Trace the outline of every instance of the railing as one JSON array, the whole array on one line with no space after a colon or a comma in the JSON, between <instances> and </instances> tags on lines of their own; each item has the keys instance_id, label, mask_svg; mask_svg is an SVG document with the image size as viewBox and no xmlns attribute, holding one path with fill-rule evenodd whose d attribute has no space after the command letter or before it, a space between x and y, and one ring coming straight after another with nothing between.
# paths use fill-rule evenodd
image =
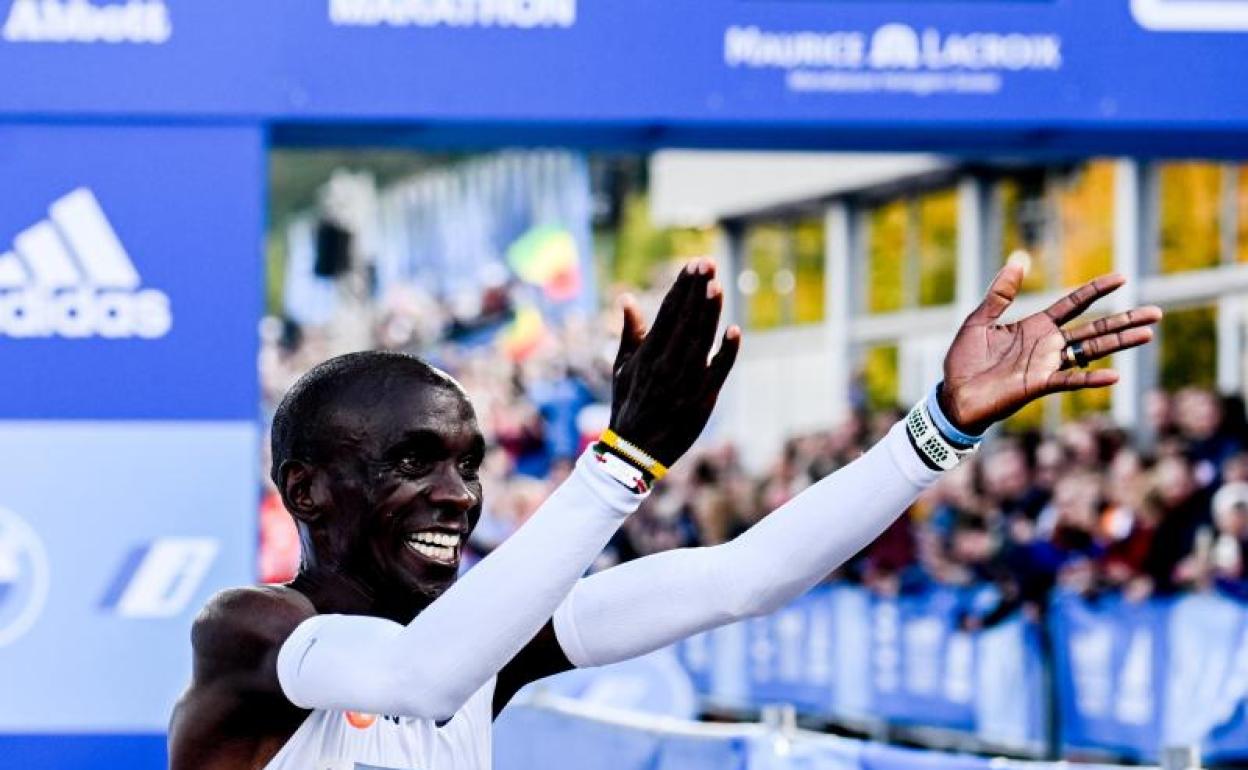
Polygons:
<instances>
[{"instance_id":1,"label":"railing","mask_svg":"<svg viewBox=\"0 0 1248 770\"><path fill-rule=\"evenodd\" d=\"M678 655L708 709L749 714L770 703L792 703L804 717L851 728L871 737L913 739L925 744L1038 758L1088 754L1134 761L1160 761L1163 746L1203 744L1207 759L1221 761L1248 759L1248 607L1208 593L1132 604L1113 595L1091 601L1069 594L1056 595L1043 625L1016 616L994 627L972 633L961 630L961 617L992 602L991 588L939 588L896 598L881 597L854 586L820 588L778 613L699 635L677 646Z\"/></svg>"},{"instance_id":2,"label":"railing","mask_svg":"<svg viewBox=\"0 0 1248 770\"><path fill-rule=\"evenodd\" d=\"M738 770L911 770L917 766L931 770L1071 770L1068 763L1019 761L912 749L827 735L797 728L792 708L767 708L761 722L742 724L708 724L587 705L576 700L539 694L509 708L496 724L494 762L496 770L690 770L734 768ZM1199 768L1199 753L1193 746L1166 750L1161 770L1194 770ZM1079 765L1087 770L1120 770L1111 765Z\"/></svg>"}]
</instances>

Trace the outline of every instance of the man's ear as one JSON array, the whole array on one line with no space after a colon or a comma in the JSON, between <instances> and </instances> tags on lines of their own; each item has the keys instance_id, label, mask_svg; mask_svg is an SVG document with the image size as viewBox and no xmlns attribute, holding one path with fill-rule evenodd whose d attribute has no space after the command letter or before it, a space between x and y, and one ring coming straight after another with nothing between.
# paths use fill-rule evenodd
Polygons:
<instances>
[{"instance_id":1,"label":"man's ear","mask_svg":"<svg viewBox=\"0 0 1248 770\"><path fill-rule=\"evenodd\" d=\"M329 506L330 498L325 471L318 466L299 460L284 461L279 470L281 485L280 493L286 509L298 520L309 523L318 519Z\"/></svg>"}]
</instances>

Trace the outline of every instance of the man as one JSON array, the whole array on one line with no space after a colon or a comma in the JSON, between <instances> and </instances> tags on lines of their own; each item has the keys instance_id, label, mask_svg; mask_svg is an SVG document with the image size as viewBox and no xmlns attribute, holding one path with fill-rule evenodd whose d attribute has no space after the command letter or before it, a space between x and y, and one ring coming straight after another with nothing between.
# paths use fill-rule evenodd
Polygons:
<instances>
[{"instance_id":1,"label":"man","mask_svg":"<svg viewBox=\"0 0 1248 770\"><path fill-rule=\"evenodd\" d=\"M649 333L630 303L615 367L611 428L566 481L520 530L457 582L460 550L480 515L483 440L468 400L453 380L413 358L374 352L329 360L299 381L280 406L273 426L273 477L302 534L303 560L299 576L289 585L229 590L214 597L194 624L194 679L174 711L170 732L171 763L176 770L392 768L431 770L490 767L490 723L521 685L571 667L598 665L639 655L708 628L773 610L803 592L882 532L922 490L969 451L987 426L1047 392L1110 385L1115 374L1081 368L1089 361L1148 341L1160 310L1145 307L1064 332L1060 327L1123 282L1112 275L1086 284L1045 311L1009 325L997 322L1020 288L1024 266L1013 262L1000 271L983 303L964 323L946 356L944 384L863 457L815 485L728 544L658 553L581 580L583 572L658 477L688 450L704 427L739 348L740 330L729 327L715 356L710 358L723 301L713 263L701 259L685 269L669 292Z\"/></svg>"}]
</instances>

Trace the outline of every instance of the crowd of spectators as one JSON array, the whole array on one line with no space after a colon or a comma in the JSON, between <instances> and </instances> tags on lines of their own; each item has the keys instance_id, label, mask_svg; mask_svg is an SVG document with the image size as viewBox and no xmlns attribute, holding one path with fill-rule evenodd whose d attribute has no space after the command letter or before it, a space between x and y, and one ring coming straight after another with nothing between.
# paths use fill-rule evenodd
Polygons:
<instances>
[{"instance_id":1,"label":"crowd of spectators","mask_svg":"<svg viewBox=\"0 0 1248 770\"><path fill-rule=\"evenodd\" d=\"M1248 433L1242 401L1197 388L1150 394L1144 429L1130 434L1099 415L1066 422L1054 431L995 432L973 459L947 474L875 542L834 575L891 596L937 583L951 585L995 584L1002 599L995 607L964 619L969 627L987 626L1019 610L1038 617L1055 586L1090 594L1119 591L1130 600L1188 590L1217 590L1248 599ZM467 343L446 343L444 332L430 331L439 344L412 334L419 324L385 312L373 340L380 347L419 350L456 377L470 394L490 447L481 473L486 497L482 518L471 540L468 564L489 552L525 521L568 472L579 451L606 426L617 317L549 325L521 357L502 355L487 333ZM853 460L901 417L899 409L856 413L837 427L787 440L783 452L760 472L748 473L731 444L711 439L697 445L627 522L598 560L595 570L667 549L726 542L815 482ZM261 361L262 389L268 411L301 372L335 351L326 336L275 321L265 327ZM269 582L289 578L298 564L298 539L274 489L267 485L261 506L261 577ZM435 310L408 302L404 311L427 320Z\"/></svg>"}]
</instances>

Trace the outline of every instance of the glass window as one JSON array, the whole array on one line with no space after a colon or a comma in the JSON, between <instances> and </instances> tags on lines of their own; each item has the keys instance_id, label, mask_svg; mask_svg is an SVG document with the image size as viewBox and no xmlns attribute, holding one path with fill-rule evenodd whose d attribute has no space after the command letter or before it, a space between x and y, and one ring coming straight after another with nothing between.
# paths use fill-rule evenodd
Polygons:
<instances>
[{"instance_id":1,"label":"glass window","mask_svg":"<svg viewBox=\"0 0 1248 770\"><path fill-rule=\"evenodd\" d=\"M1093 160L1071 171L1031 169L1001 180L997 186L996 194L1002 221L999 264L1003 264L1010 254L1020 248L1032 256L1032 267L1021 288L1024 293L1074 286L1113 270L1113 250L1114 162L1109 160Z\"/></svg>"},{"instance_id":2,"label":"glass window","mask_svg":"<svg viewBox=\"0 0 1248 770\"><path fill-rule=\"evenodd\" d=\"M1107 160L1096 160L1088 163L1060 181L1057 186L1057 202L1059 218L1058 240L1060 245L1062 287L1076 286L1113 269L1113 236L1114 162Z\"/></svg>"},{"instance_id":3,"label":"glass window","mask_svg":"<svg viewBox=\"0 0 1248 770\"><path fill-rule=\"evenodd\" d=\"M1160 386L1171 391L1185 386L1215 387L1217 359L1216 311L1215 307L1199 307L1182 310L1168 310L1160 325Z\"/></svg>"},{"instance_id":4,"label":"glass window","mask_svg":"<svg viewBox=\"0 0 1248 770\"><path fill-rule=\"evenodd\" d=\"M997 186L996 192L1002 220L1000 259L999 264L1003 265L1008 256L1018 250L1026 251L1032 258L1032 266L1020 288L1023 293L1045 290L1049 284L1049 257L1047 250L1049 236L1047 232L1048 212L1043 171L1003 179Z\"/></svg>"},{"instance_id":5,"label":"glass window","mask_svg":"<svg viewBox=\"0 0 1248 770\"><path fill-rule=\"evenodd\" d=\"M904 305L904 277L907 247L908 203L903 199L890 202L872 209L868 215L866 289L867 296L866 311L873 313L901 310Z\"/></svg>"},{"instance_id":6,"label":"glass window","mask_svg":"<svg viewBox=\"0 0 1248 770\"><path fill-rule=\"evenodd\" d=\"M795 268L794 307L794 321L799 324L822 322L824 315L825 287L825 230L822 218L812 218L798 221L793 228L793 249Z\"/></svg>"},{"instance_id":7,"label":"glass window","mask_svg":"<svg viewBox=\"0 0 1248 770\"><path fill-rule=\"evenodd\" d=\"M912 306L937 306L952 303L955 297L957 253L957 190L947 188L910 197L894 199L870 209L867 216L866 277L867 311L873 313L891 312Z\"/></svg>"},{"instance_id":8,"label":"glass window","mask_svg":"<svg viewBox=\"0 0 1248 770\"><path fill-rule=\"evenodd\" d=\"M945 305L954 302L957 254L957 193L951 188L919 196L917 203L917 234L919 265L919 306Z\"/></svg>"},{"instance_id":9,"label":"glass window","mask_svg":"<svg viewBox=\"0 0 1248 770\"><path fill-rule=\"evenodd\" d=\"M738 277L738 287L745 299L747 309L746 320L749 328L766 329L794 323L816 323L822 321L824 310L824 225L821 218L812 217L798 220L761 222L750 225L745 234L743 270Z\"/></svg>"},{"instance_id":10,"label":"glass window","mask_svg":"<svg viewBox=\"0 0 1248 770\"><path fill-rule=\"evenodd\" d=\"M1165 274L1217 266L1221 260L1221 227L1223 184L1223 170L1218 164L1204 162L1176 162L1162 164L1159 169L1159 271Z\"/></svg>"},{"instance_id":11,"label":"glass window","mask_svg":"<svg viewBox=\"0 0 1248 770\"><path fill-rule=\"evenodd\" d=\"M747 310L746 319L750 328L761 329L775 328L785 322L784 298L777 288L777 275L785 268L787 261L786 235L782 226L773 223L752 225L748 230L745 239L744 258L745 266L741 287L746 297Z\"/></svg>"}]
</instances>

